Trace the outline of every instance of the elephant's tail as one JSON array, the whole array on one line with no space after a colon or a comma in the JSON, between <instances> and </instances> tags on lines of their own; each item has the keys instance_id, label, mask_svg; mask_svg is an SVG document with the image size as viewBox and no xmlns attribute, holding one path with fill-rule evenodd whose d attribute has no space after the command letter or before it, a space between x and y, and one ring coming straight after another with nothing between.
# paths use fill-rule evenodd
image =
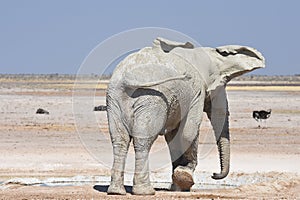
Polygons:
<instances>
[{"instance_id":1,"label":"elephant's tail","mask_svg":"<svg viewBox=\"0 0 300 200\"><path fill-rule=\"evenodd\" d=\"M146 82L139 81L132 77L128 76L125 77L125 79L124 83L125 87L132 88L146 88L155 86L163 84L170 81L179 80L187 81L191 79L193 77L185 72L184 74L176 76L166 78L161 80Z\"/></svg>"}]
</instances>

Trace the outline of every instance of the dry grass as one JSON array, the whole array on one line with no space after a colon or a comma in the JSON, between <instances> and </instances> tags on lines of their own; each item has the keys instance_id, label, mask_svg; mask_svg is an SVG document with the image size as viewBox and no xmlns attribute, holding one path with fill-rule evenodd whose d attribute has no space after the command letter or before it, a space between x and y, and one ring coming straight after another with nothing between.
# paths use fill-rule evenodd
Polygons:
<instances>
[{"instance_id":1,"label":"dry grass","mask_svg":"<svg viewBox=\"0 0 300 200\"><path fill-rule=\"evenodd\" d=\"M227 86L227 90L232 91L300 91L300 86Z\"/></svg>"},{"instance_id":2,"label":"dry grass","mask_svg":"<svg viewBox=\"0 0 300 200\"><path fill-rule=\"evenodd\" d=\"M103 79L99 76L88 76L76 77L76 75L61 75L57 74L51 75L0 75L0 81L2 88L18 87L23 88L32 89L36 88L43 89L62 89L66 90L81 89L92 89L103 90L107 89L107 87L109 80L107 77ZM238 77L231 81L227 87L227 90L236 91L294 91L300 91L300 76L241 76L243 77Z\"/></svg>"},{"instance_id":3,"label":"dry grass","mask_svg":"<svg viewBox=\"0 0 300 200\"><path fill-rule=\"evenodd\" d=\"M76 85L73 83L56 84L48 84L49 88L68 89L74 89L72 88L81 89L107 89L107 84L103 83L99 82L101 83L84 83L76 84Z\"/></svg>"}]
</instances>

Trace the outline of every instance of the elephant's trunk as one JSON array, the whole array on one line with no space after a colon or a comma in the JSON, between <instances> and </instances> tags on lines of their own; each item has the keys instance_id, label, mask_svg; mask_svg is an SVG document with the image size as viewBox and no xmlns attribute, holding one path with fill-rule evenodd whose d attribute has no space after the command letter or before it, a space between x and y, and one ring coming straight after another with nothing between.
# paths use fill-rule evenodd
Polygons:
<instances>
[{"instance_id":1,"label":"elephant's trunk","mask_svg":"<svg viewBox=\"0 0 300 200\"><path fill-rule=\"evenodd\" d=\"M225 178L228 174L229 173L230 159L230 142L228 137L223 137L221 136L218 142L217 142L220 159L221 172L219 173L214 173L212 177L212 178L218 180L216 179L221 179Z\"/></svg>"}]
</instances>

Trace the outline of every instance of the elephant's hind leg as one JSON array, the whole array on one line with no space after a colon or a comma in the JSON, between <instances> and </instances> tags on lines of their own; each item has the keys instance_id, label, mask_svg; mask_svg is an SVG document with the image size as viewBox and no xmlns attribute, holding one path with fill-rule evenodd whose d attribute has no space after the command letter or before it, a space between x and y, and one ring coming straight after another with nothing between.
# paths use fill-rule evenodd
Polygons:
<instances>
[{"instance_id":1,"label":"elephant's hind leg","mask_svg":"<svg viewBox=\"0 0 300 200\"><path fill-rule=\"evenodd\" d=\"M163 129L165 124L166 118L166 105L162 99L157 97L153 97L147 102L141 100L134 105L135 112L133 129L132 132L133 143L135 152L135 171L133 185L133 194L142 195L152 195L156 193L152 186L150 182L149 173L149 155L150 149L153 143Z\"/></svg>"},{"instance_id":2,"label":"elephant's hind leg","mask_svg":"<svg viewBox=\"0 0 300 200\"><path fill-rule=\"evenodd\" d=\"M124 187L124 174L125 162L130 142L131 139L125 127L122 123L121 121L116 114L112 113L108 113L109 124L111 139L113 147L113 151L114 159L113 165L111 173L111 183L108 189L107 193L110 194L116 194L125 195L126 191Z\"/></svg>"},{"instance_id":3,"label":"elephant's hind leg","mask_svg":"<svg viewBox=\"0 0 300 200\"><path fill-rule=\"evenodd\" d=\"M155 191L152 186L150 182L149 173L149 160L148 158L150 149L156 137L146 138L141 138L135 137L134 136L133 141L135 152L135 171L133 185L133 194L138 195L154 195Z\"/></svg>"}]
</instances>

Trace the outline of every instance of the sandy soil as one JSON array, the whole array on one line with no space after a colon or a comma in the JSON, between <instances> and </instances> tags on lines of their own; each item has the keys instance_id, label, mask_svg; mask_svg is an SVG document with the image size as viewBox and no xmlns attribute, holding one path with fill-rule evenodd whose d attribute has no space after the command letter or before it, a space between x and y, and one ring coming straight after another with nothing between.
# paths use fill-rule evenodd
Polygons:
<instances>
[{"instance_id":1,"label":"sandy soil","mask_svg":"<svg viewBox=\"0 0 300 200\"><path fill-rule=\"evenodd\" d=\"M6 81L0 83L0 155L0 199L140 199L145 197L134 196L130 195L134 165L134 154L131 147L127 161L125 183L128 192L126 196L108 196L106 192L109 182L110 168L112 160L112 151L109 139L106 116L104 112L93 112L94 105L104 104L105 100L101 91L87 91L81 90L73 99L70 84L59 83L52 84L42 82L38 84L28 82L24 83L12 80ZM171 166L167 148L163 138L159 138L155 143L150 156L151 179L157 191L153 199L214 199L218 198L229 199L279 198L298 199L300 192L300 96L299 87L267 90L262 90L257 87L251 90L238 87L228 90L228 94L230 110L231 152L231 172L225 180L215 181L210 178L211 173L219 171L218 156L210 124L205 116L201 128L199 148L199 162L195 174L196 183L190 192L169 192L168 188L171 180ZM252 111L272 108L272 114L266 123L258 123L252 117ZM38 115L34 112L39 108L43 108L49 111L50 115ZM58 84L62 87L57 88Z\"/></svg>"}]
</instances>

